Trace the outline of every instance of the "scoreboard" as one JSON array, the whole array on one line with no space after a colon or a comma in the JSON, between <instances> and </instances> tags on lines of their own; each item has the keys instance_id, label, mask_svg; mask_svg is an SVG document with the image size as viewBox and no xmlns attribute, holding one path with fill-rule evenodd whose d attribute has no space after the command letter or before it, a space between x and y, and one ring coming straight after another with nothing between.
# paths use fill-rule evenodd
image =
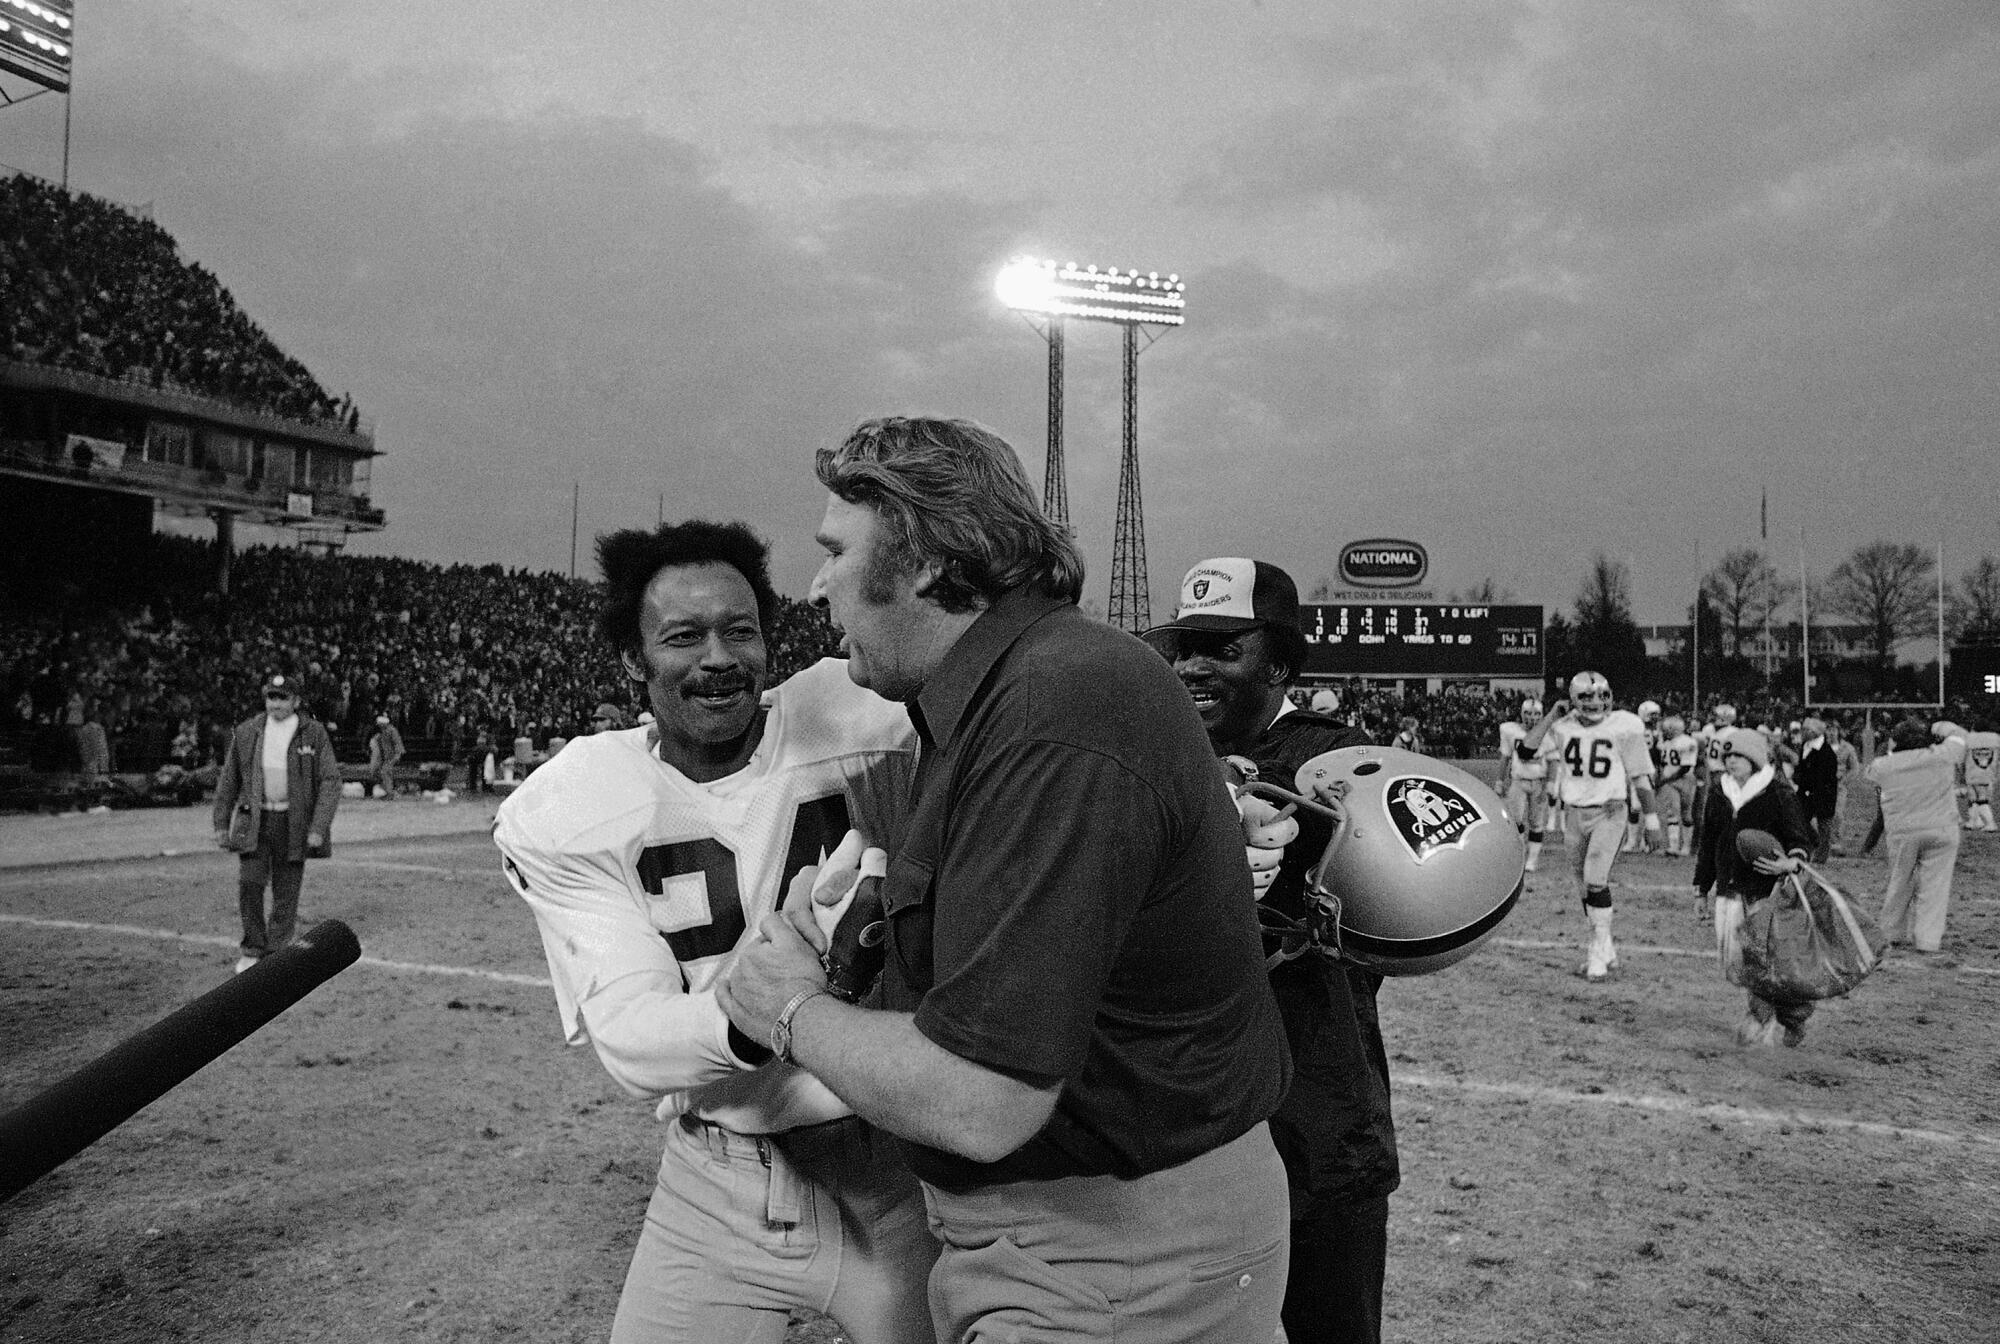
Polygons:
<instances>
[{"instance_id":1,"label":"scoreboard","mask_svg":"<svg viewBox=\"0 0 2000 1344\"><path fill-rule=\"evenodd\" d=\"M1359 675L1381 677L1471 676L1543 679L1544 671L1542 643L1543 609L1538 605L1480 606L1383 604L1302 604L1301 613L1307 645L1304 673L1308 676Z\"/></svg>"},{"instance_id":2,"label":"scoreboard","mask_svg":"<svg viewBox=\"0 0 2000 1344\"><path fill-rule=\"evenodd\" d=\"M1971 708L2000 718L2000 646L1962 646L1952 649L1947 667L1947 693L1952 699L1963 701Z\"/></svg>"}]
</instances>

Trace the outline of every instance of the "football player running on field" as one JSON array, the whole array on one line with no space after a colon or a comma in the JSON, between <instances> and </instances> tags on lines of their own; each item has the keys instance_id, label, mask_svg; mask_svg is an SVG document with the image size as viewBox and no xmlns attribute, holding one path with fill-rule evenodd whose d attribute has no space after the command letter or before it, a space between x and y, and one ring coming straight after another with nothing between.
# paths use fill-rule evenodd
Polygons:
<instances>
[{"instance_id":1,"label":"football player running on field","mask_svg":"<svg viewBox=\"0 0 2000 1344\"><path fill-rule=\"evenodd\" d=\"M1531 695L1522 701L1517 719L1503 722L1499 730L1501 756L1506 765L1505 808L1526 841L1525 871L1536 872L1540 853L1544 843L1547 807L1547 761L1544 755L1522 758L1515 750L1543 714L1543 703Z\"/></svg>"},{"instance_id":2,"label":"football player running on field","mask_svg":"<svg viewBox=\"0 0 2000 1344\"><path fill-rule=\"evenodd\" d=\"M1580 671L1568 685L1575 709L1567 701L1557 700L1515 750L1522 760L1542 752L1545 741L1551 745L1551 790L1565 808L1564 836L1571 872L1591 926L1584 972L1587 979L1601 981L1618 965L1612 934L1613 908L1610 875L1624 833L1628 795L1637 795L1647 832L1657 832L1660 824L1651 787L1652 765L1637 716L1613 711L1609 681L1595 671Z\"/></svg>"},{"instance_id":3,"label":"football player running on field","mask_svg":"<svg viewBox=\"0 0 2000 1344\"><path fill-rule=\"evenodd\" d=\"M842 661L824 660L766 693L766 632L777 607L764 543L740 524L689 523L601 536L597 549L607 588L599 624L631 679L644 683L655 722L578 738L537 770L499 807L494 830L508 881L536 914L567 1041L590 1041L608 1072L631 1093L659 1099L658 1117L670 1122L658 1178L611 1329L613 1344L688 1344L781 1337L796 1306L830 1313L858 1344L912 1344L933 1339L924 1283L938 1249L928 1233L921 1191L880 1133L857 1118L824 1084L733 1027L716 1000L716 980L801 871L837 853L855 881L869 868L862 837L893 835L912 782L914 732L906 711L853 684Z\"/></svg>"}]
</instances>

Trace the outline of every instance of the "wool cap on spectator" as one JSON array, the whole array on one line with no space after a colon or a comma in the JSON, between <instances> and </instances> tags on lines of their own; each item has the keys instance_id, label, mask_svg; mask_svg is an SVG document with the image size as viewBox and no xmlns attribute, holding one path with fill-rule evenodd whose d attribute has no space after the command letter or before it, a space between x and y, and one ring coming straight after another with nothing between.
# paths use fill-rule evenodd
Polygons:
<instances>
[{"instance_id":1,"label":"wool cap on spectator","mask_svg":"<svg viewBox=\"0 0 2000 1344\"><path fill-rule=\"evenodd\" d=\"M298 683L293 677L281 672L275 672L268 675L263 684L262 690L265 695L288 695L296 698L299 694Z\"/></svg>"},{"instance_id":2,"label":"wool cap on spectator","mask_svg":"<svg viewBox=\"0 0 2000 1344\"><path fill-rule=\"evenodd\" d=\"M1295 677L1302 667L1305 649L1296 585L1287 572L1274 565L1245 558L1225 557L1200 561L1185 574L1174 620L1144 632L1148 642L1158 643L1155 637L1172 631L1233 633L1262 628L1274 634L1274 652Z\"/></svg>"},{"instance_id":3,"label":"wool cap on spectator","mask_svg":"<svg viewBox=\"0 0 2000 1344\"><path fill-rule=\"evenodd\" d=\"M1770 765L1769 745L1763 734L1753 729L1735 728L1724 734L1724 756L1740 756L1751 762L1756 769L1761 770Z\"/></svg>"}]
</instances>

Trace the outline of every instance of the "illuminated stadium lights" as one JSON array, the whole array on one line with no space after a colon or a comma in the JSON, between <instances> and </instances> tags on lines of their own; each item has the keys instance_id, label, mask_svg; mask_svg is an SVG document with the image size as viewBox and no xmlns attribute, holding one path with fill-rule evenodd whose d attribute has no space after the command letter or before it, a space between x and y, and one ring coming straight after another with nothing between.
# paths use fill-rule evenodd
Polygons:
<instances>
[{"instance_id":1,"label":"illuminated stadium lights","mask_svg":"<svg viewBox=\"0 0 2000 1344\"><path fill-rule=\"evenodd\" d=\"M68 0L0 0L0 61L0 69L58 92L67 92L70 84L73 4Z\"/></svg>"},{"instance_id":2,"label":"illuminated stadium lights","mask_svg":"<svg viewBox=\"0 0 2000 1344\"><path fill-rule=\"evenodd\" d=\"M1137 325L1179 326L1185 323L1185 284L1175 275L1097 267L1020 257L1004 266L995 280L996 295L1013 310Z\"/></svg>"}]
</instances>

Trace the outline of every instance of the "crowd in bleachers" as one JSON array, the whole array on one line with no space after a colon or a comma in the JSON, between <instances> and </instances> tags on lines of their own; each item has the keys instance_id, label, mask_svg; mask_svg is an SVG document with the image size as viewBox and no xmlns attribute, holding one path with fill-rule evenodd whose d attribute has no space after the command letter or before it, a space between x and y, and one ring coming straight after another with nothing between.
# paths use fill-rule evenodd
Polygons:
<instances>
[{"instance_id":1,"label":"crowd in bleachers","mask_svg":"<svg viewBox=\"0 0 2000 1344\"><path fill-rule=\"evenodd\" d=\"M191 393L288 419L358 427L360 415L348 399L331 397L300 361L286 354L242 311L217 277L197 263L182 262L172 235L158 225L91 196L72 193L23 173L0 182L0 357Z\"/></svg>"},{"instance_id":2,"label":"crowd in bleachers","mask_svg":"<svg viewBox=\"0 0 2000 1344\"><path fill-rule=\"evenodd\" d=\"M415 748L451 752L485 728L503 743L527 736L537 746L586 731L592 705L607 699L637 713L631 686L595 631L597 585L554 574L374 557L323 556L301 550L250 548L235 556L229 597L213 592L214 554L209 543L159 536L144 604L84 619L59 611L0 612L0 670L14 738L52 761L70 730L94 721L105 726L117 770L150 771L163 761L194 768L218 760L228 727L258 706L261 677L285 669L303 680L306 711L325 722L345 751L364 741L378 713L386 713ZM834 650L835 636L822 613L785 598L769 638L773 676L785 676Z\"/></svg>"}]
</instances>

